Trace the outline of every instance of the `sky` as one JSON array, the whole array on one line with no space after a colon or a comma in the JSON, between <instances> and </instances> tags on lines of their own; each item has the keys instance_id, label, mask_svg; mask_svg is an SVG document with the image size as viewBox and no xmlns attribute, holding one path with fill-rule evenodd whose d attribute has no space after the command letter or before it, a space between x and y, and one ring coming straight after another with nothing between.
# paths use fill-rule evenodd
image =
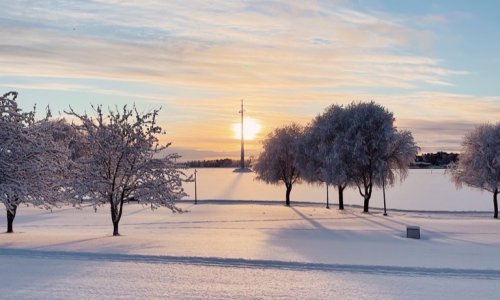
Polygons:
<instances>
[{"instance_id":1,"label":"sky","mask_svg":"<svg viewBox=\"0 0 500 300\"><path fill-rule=\"evenodd\" d=\"M245 100L245 115L261 127L255 138L245 142L246 156L257 156L262 146L260 142L274 128L294 121L304 125L330 105L374 100L393 112L397 128L410 130L422 152L459 151L463 135L482 122L498 123L500 114L500 1L466 1L332 0L328 1L290 0L265 1L225 0L82 0L4 1L0 3L0 92L17 91L19 105L27 111L36 103L39 114L48 104L54 114L64 116L70 105L75 111L92 113L91 104L114 108L135 104L142 112L161 107L159 122L167 134L160 137L163 142L172 142L171 151L178 152L185 160L230 157L239 158L240 144L232 127L240 121L240 99Z\"/></svg>"}]
</instances>

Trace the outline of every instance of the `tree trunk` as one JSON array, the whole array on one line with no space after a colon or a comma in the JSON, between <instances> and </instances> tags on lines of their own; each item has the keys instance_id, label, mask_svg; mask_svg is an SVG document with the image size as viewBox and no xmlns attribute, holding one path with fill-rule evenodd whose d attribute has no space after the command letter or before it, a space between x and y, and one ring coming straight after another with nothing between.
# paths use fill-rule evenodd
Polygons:
<instances>
[{"instance_id":1,"label":"tree trunk","mask_svg":"<svg viewBox=\"0 0 500 300\"><path fill-rule=\"evenodd\" d=\"M119 222L121 218L122 212L123 203L123 199L122 199L119 206L110 201L111 210L111 214L113 226L114 227L113 232L113 236L118 236L120 235L118 229Z\"/></svg>"},{"instance_id":2,"label":"tree trunk","mask_svg":"<svg viewBox=\"0 0 500 300\"><path fill-rule=\"evenodd\" d=\"M120 235L118 229L119 222L118 221L116 222L113 221L113 225L114 229L113 232L113 236L118 236Z\"/></svg>"},{"instance_id":3,"label":"tree trunk","mask_svg":"<svg viewBox=\"0 0 500 300\"><path fill-rule=\"evenodd\" d=\"M286 185L286 204L285 204L286 206L290 206L290 194L292 189L292 185L290 184L291 185Z\"/></svg>"},{"instance_id":4,"label":"tree trunk","mask_svg":"<svg viewBox=\"0 0 500 300\"><path fill-rule=\"evenodd\" d=\"M372 189L372 185L371 183L367 186L365 186L364 203L364 212L367 213L369 212L369 201L371 197Z\"/></svg>"},{"instance_id":5,"label":"tree trunk","mask_svg":"<svg viewBox=\"0 0 500 300\"><path fill-rule=\"evenodd\" d=\"M494 205L494 218L498 218L498 203L497 201L498 189L495 189L493 201Z\"/></svg>"},{"instance_id":6,"label":"tree trunk","mask_svg":"<svg viewBox=\"0 0 500 300\"><path fill-rule=\"evenodd\" d=\"M370 198L365 195L364 200L364 211L365 213L369 212L369 200Z\"/></svg>"},{"instance_id":7,"label":"tree trunk","mask_svg":"<svg viewBox=\"0 0 500 300\"><path fill-rule=\"evenodd\" d=\"M338 189L339 205L339 210L343 210L344 208L343 195L343 191L345 187L342 187L342 185L338 185Z\"/></svg>"},{"instance_id":8,"label":"tree trunk","mask_svg":"<svg viewBox=\"0 0 500 300\"><path fill-rule=\"evenodd\" d=\"M367 213L369 209L369 201L371 197L372 189L372 185L370 182L367 186L367 184L363 182L364 194L361 190L361 186L360 183L357 183L358 190L360 194L364 199L364 210L363 212Z\"/></svg>"},{"instance_id":9,"label":"tree trunk","mask_svg":"<svg viewBox=\"0 0 500 300\"><path fill-rule=\"evenodd\" d=\"M13 233L13 222L15 218L17 210L17 205L13 205L12 208L12 212L8 210L7 211L7 233Z\"/></svg>"}]
</instances>

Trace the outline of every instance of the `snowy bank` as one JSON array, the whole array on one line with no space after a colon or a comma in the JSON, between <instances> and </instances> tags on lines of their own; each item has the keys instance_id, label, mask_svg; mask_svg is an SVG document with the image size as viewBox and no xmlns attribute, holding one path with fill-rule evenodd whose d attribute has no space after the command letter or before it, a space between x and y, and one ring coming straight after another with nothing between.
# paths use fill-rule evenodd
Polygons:
<instances>
[{"instance_id":1,"label":"snowy bank","mask_svg":"<svg viewBox=\"0 0 500 300\"><path fill-rule=\"evenodd\" d=\"M384 217L379 209L365 215L358 207L349 207L345 210L325 209L323 204L298 204L288 207L272 202L202 202L198 205L181 203L190 213L174 214L164 208L154 211L136 204L127 204L120 225L122 236L113 237L109 209L105 207L95 212L91 209L80 211L68 207L50 212L21 206L14 224L15 234L0 234L0 262L10 272L1 272L2 282L10 282L0 287L0 294L20 299L51 298L64 298L72 293L50 291L55 288L50 285L39 287L42 294L31 294L23 284L8 279L12 277L22 281L35 280L34 285L45 278L65 276L72 285L76 282L91 289L97 279L116 270L118 278L128 273L139 283L148 285L151 272L167 272L168 276L156 280L168 280L169 286L148 292L151 297L176 296L183 295L187 298L265 298L269 297L316 298L324 291L338 296L350 288L362 298L363 286L352 285L352 279L363 279L368 285L377 282L377 291L366 294L367 298L381 298L409 299L440 295L447 299L454 295L460 298L468 291L478 289L484 299L495 295L500 277L500 262L497 258L500 244L500 221L492 219L491 213L442 213L399 211L389 211L389 217ZM422 240L406 239L406 225L417 225L421 227ZM332 290L330 284L318 285L325 277L334 280L351 278L351 283ZM295 277L301 281L298 285L315 289L307 293L302 293L282 282ZM82 295L87 298L112 297L107 290L94 294L84 289L70 298ZM122 291L131 294L121 298L144 298L129 286ZM450 284L450 290L443 294L438 285L428 284L433 281ZM235 280L232 275L256 284L253 288ZM184 294L172 286L176 284L191 289ZM0 216L0 225L5 226L5 216ZM219 274L217 278L207 279L213 272ZM33 279L33 272L39 272L40 278ZM207 289L202 294L195 284ZM179 277L192 282L179 283ZM84 277L83 283L78 279L77 274ZM249 275L260 277L248 280ZM114 279L106 279L115 285Z\"/></svg>"}]
</instances>

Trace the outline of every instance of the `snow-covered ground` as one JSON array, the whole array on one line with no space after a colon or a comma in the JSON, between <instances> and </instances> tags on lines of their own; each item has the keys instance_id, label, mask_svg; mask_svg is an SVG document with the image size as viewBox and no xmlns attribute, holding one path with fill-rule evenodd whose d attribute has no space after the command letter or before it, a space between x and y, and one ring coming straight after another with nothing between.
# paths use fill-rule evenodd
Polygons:
<instances>
[{"instance_id":1,"label":"snow-covered ground","mask_svg":"<svg viewBox=\"0 0 500 300\"><path fill-rule=\"evenodd\" d=\"M396 183L394 187L386 187L386 206L392 209L436 211L493 211L493 193L465 187L461 190L457 190L444 169L410 169L408 178L401 183ZM197 176L197 199L242 200L284 201L285 195L285 185L267 185L263 182L255 180L255 173L233 173L232 169L222 168L199 168ZM304 202L326 202L326 190L325 186L302 184L295 184L291 193L292 204L297 201ZM344 191L344 204L363 205L363 199L360 195L358 189L348 188ZM383 194L382 189L375 188L370 201L370 207L383 208ZM185 183L184 187L190 196L185 199L195 199L194 183ZM330 186L329 190L331 203L337 201L337 190ZM191 175L195 169L189 169L184 172Z\"/></svg>"},{"instance_id":2,"label":"snow-covered ground","mask_svg":"<svg viewBox=\"0 0 500 300\"><path fill-rule=\"evenodd\" d=\"M323 204L304 203L285 208L280 202L205 201L196 206L186 202L179 205L191 212L184 214L173 214L164 208L153 212L137 204L126 204L120 227L121 237L111 237L112 227L108 208L77 210L67 207L49 212L34 208L21 207L14 223L15 234L0 233L0 298L7 299L295 299L498 299L500 292L500 221L492 218L492 213L435 213L412 211L389 211L389 216L384 217L381 211L373 209L369 214L362 213L360 207L348 207L343 211L325 209ZM417 225L421 227L422 240L406 239L406 225ZM5 231L6 216L1 215L0 224Z\"/></svg>"}]
</instances>

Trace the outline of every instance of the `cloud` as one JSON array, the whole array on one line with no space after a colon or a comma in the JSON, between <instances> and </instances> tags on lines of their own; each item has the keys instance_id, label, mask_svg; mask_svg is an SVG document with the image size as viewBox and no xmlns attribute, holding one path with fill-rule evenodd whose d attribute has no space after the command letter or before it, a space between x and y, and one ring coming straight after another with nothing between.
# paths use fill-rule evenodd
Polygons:
<instances>
[{"instance_id":1,"label":"cloud","mask_svg":"<svg viewBox=\"0 0 500 300\"><path fill-rule=\"evenodd\" d=\"M256 140L264 139L267 133L276 127L295 121L305 126L316 115L320 113L329 105L334 103L346 105L354 101L368 101L373 100L383 105L395 115L397 128L410 130L413 134L416 142L424 152L439 151L459 151L463 136L477 125L486 122L496 123L500 114L500 98L494 97L480 97L447 93L425 92L419 92L396 95L376 95L351 91L340 93L318 92L304 95L298 94L280 95L279 100L275 101L273 95L252 95L248 98L247 115L261 122L263 129ZM214 100L208 102L200 101L189 102L189 110L195 115L204 114L208 116L196 120L192 120L180 126L170 126L173 140L181 141L179 146L201 149L233 149L237 151L239 145L236 140L229 138L222 138L232 136L231 125L240 121L237 112L239 107L236 99L226 99L218 101ZM248 142L248 148L260 152L261 145L256 141ZM178 105L183 106L182 101ZM214 136L214 132L220 133Z\"/></svg>"},{"instance_id":2,"label":"cloud","mask_svg":"<svg viewBox=\"0 0 500 300\"><path fill-rule=\"evenodd\" d=\"M231 123L238 122L239 99L245 98L249 115L262 123L261 139L275 127L295 121L305 125L329 104L372 99L386 105L405 126L414 127L417 142L425 147L454 147L452 141L460 140L460 133L481 120L492 119L499 111L498 99L429 91L429 86L443 88L454 87L453 77L468 75L467 71L448 68L446 62L422 50L432 48L437 37L432 24L446 24L456 18L453 14L417 15L407 16L352 8L349 1L236 1L84 0L76 2L49 0L45 1L0 1L0 33L0 58L1 86L43 91L59 91L89 94L90 103L96 94L123 98L126 103L136 99L152 105L165 106L159 119L168 132L161 139L183 148L225 151L238 151L238 142L232 139ZM247 143L249 151L259 151L261 145L255 140ZM443 126L443 130L422 126L418 122ZM31 79L22 83L10 78ZM454 131L447 121L461 129Z\"/></svg>"},{"instance_id":3,"label":"cloud","mask_svg":"<svg viewBox=\"0 0 500 300\"><path fill-rule=\"evenodd\" d=\"M422 21L428 23L440 23L445 24L449 23L449 21L447 17L443 15L426 15L421 18Z\"/></svg>"},{"instance_id":4,"label":"cloud","mask_svg":"<svg viewBox=\"0 0 500 300\"><path fill-rule=\"evenodd\" d=\"M75 78L90 78L148 82L159 84L170 84L218 90L223 89L245 90L345 86L414 88L417 83L448 84L445 79L451 75L463 74L437 67L438 60L409 54L404 49L414 43L421 44L429 42L429 32L412 29L390 19L342 8L325 8L310 2L292 1L275 1L263 7L251 1L236 1L229 6L223 6L217 1L195 1L189 5L176 1L125 1L103 2L83 1L73 6L51 6L50 0L46 5L39 3L33 7L23 7L19 4L3 4L7 15L3 20L17 19L9 26L0 44L3 75ZM409 72L407 64L417 64L428 68L415 68ZM322 40L320 44L313 42L311 38ZM19 18L21 9L24 13L21 22ZM414 76L401 76L410 73ZM36 29L33 24L41 25Z\"/></svg>"},{"instance_id":5,"label":"cloud","mask_svg":"<svg viewBox=\"0 0 500 300\"><path fill-rule=\"evenodd\" d=\"M477 125L489 122L496 123L500 112L500 97L480 97L469 95L434 92L417 92L411 94L391 96L374 97L374 100L381 103L394 113L396 119L396 123L399 128L409 129L412 132L416 142L421 147L423 152L442 151L460 151L462 138L467 133L473 130Z\"/></svg>"},{"instance_id":6,"label":"cloud","mask_svg":"<svg viewBox=\"0 0 500 300\"><path fill-rule=\"evenodd\" d=\"M478 123L458 120L440 120L418 119L399 119L397 122L397 126L402 129L410 129L415 140L421 149L421 152L452 151L460 151L462 138L465 134L473 130Z\"/></svg>"}]
</instances>

